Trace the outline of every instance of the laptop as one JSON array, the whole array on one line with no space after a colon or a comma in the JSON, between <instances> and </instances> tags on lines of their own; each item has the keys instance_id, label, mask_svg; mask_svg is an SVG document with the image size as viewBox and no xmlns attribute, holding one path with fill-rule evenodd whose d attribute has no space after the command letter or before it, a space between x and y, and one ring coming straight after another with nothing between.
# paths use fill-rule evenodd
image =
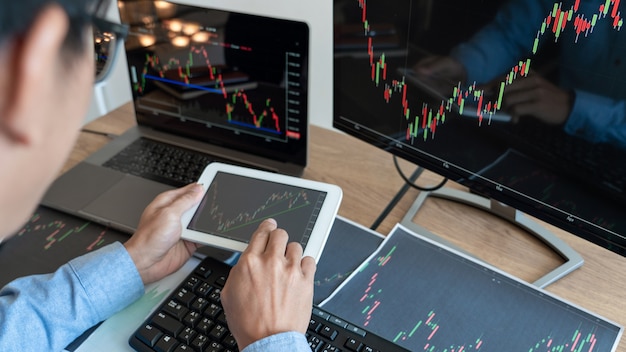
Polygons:
<instances>
[{"instance_id":1,"label":"laptop","mask_svg":"<svg viewBox=\"0 0 626 352\"><path fill-rule=\"evenodd\" d=\"M91 220L129 233L135 230L144 208L161 192L195 181L205 165L212 161L219 161L297 176L301 175L307 163L308 101L308 73L309 31L307 23L159 1L137 1L123 0L118 2L122 22L130 25L130 34L124 45L137 125L56 179L42 201L42 205ZM177 182L143 174L146 169L161 171L199 161L201 165L179 178ZM174 156L155 156L156 151L172 148L183 148L173 155L186 154L186 161L170 161ZM138 163L141 172L131 168L131 163ZM146 154L157 160L146 161Z\"/></svg>"}]
</instances>

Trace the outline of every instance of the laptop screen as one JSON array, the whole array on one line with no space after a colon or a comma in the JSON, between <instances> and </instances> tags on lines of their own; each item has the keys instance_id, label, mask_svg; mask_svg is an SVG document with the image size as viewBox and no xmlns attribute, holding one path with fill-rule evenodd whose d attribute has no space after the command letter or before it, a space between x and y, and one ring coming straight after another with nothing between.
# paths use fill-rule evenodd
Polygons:
<instances>
[{"instance_id":1,"label":"laptop screen","mask_svg":"<svg viewBox=\"0 0 626 352\"><path fill-rule=\"evenodd\" d=\"M130 34L125 44L132 93L138 124L288 163L306 166L308 112L307 101L307 63L309 47L309 29L306 23L160 1L123 1L118 2L122 22L130 25Z\"/></svg>"}]
</instances>

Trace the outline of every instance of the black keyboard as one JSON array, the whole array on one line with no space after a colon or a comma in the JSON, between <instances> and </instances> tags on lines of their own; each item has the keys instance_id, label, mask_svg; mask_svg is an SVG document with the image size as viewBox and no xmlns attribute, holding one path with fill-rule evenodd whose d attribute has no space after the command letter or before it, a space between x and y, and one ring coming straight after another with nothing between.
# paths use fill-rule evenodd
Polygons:
<instances>
[{"instance_id":1,"label":"black keyboard","mask_svg":"<svg viewBox=\"0 0 626 352\"><path fill-rule=\"evenodd\" d=\"M174 187L181 187L190 183L197 181L205 167L212 161L217 161L215 157L199 152L144 138L141 138L128 146L103 164L105 166L126 173L170 185Z\"/></svg>"},{"instance_id":2,"label":"black keyboard","mask_svg":"<svg viewBox=\"0 0 626 352\"><path fill-rule=\"evenodd\" d=\"M220 294L230 270L230 266L207 256L195 269L133 334L129 340L129 345L139 352L162 351L234 352L238 350L235 339L229 330L220 300ZM306 336L312 351L319 352L337 352L341 351L362 352L391 351L408 351L389 341L314 306L312 312L309 328Z\"/></svg>"}]
</instances>

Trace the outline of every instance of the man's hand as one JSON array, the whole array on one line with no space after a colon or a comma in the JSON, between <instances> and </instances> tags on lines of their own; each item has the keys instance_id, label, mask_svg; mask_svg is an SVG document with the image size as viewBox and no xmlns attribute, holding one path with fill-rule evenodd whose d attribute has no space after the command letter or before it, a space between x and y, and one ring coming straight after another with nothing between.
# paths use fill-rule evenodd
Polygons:
<instances>
[{"instance_id":1,"label":"man's hand","mask_svg":"<svg viewBox=\"0 0 626 352\"><path fill-rule=\"evenodd\" d=\"M302 257L303 249L299 243L293 242L288 244L288 235L283 229L278 229L275 221L270 219L261 223L253 235L249 245L231 271L221 295L229 327L237 342L240 350L259 339L282 332L297 331L305 333L309 323L313 298L313 283L316 264L312 257Z\"/></svg>"},{"instance_id":2,"label":"man's hand","mask_svg":"<svg viewBox=\"0 0 626 352\"><path fill-rule=\"evenodd\" d=\"M196 244L180 239L182 230L181 217L183 213L199 202L203 194L203 187L198 184L191 184L185 187L165 192L159 195L147 206L142 215L136 232L124 245L132 258L145 284L157 281L179 269L191 256L198 247Z\"/></svg>"},{"instance_id":3,"label":"man's hand","mask_svg":"<svg viewBox=\"0 0 626 352\"><path fill-rule=\"evenodd\" d=\"M512 116L513 122L517 122L522 116L532 116L548 124L561 124L565 122L570 113L573 102L570 94L556 86L540 75L531 71L527 77L522 77L517 79L510 85L505 88L503 99L503 109Z\"/></svg>"},{"instance_id":4,"label":"man's hand","mask_svg":"<svg viewBox=\"0 0 626 352\"><path fill-rule=\"evenodd\" d=\"M424 80L430 83L434 88L438 90L443 94L450 94L455 86L460 82L465 82L467 74L463 65L453 58L446 56L430 56L421 60L414 65L415 72Z\"/></svg>"}]
</instances>

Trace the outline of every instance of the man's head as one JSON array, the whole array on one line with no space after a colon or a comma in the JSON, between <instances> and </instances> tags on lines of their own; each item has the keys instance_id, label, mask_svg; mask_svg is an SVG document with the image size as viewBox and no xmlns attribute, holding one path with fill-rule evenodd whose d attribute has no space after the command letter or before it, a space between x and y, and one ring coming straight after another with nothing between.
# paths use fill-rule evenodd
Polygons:
<instances>
[{"instance_id":1,"label":"man's head","mask_svg":"<svg viewBox=\"0 0 626 352\"><path fill-rule=\"evenodd\" d=\"M108 0L19 0L0 2L0 166L0 239L11 234L24 222L37 205L46 189L57 175L74 143L90 101L94 76L94 47L90 24L95 11L108 7Z\"/></svg>"},{"instance_id":2,"label":"man's head","mask_svg":"<svg viewBox=\"0 0 626 352\"><path fill-rule=\"evenodd\" d=\"M98 10L103 12L109 1L93 0L23 0L6 2L0 5L2 12L0 12L0 42L7 38L18 35L24 34L32 24L35 18L44 7L53 4L60 6L69 17L70 27L66 34L65 43L68 54L72 54L83 49L84 41L81 40L85 33L84 29L86 25L90 24L90 15L96 15Z\"/></svg>"}]
</instances>

